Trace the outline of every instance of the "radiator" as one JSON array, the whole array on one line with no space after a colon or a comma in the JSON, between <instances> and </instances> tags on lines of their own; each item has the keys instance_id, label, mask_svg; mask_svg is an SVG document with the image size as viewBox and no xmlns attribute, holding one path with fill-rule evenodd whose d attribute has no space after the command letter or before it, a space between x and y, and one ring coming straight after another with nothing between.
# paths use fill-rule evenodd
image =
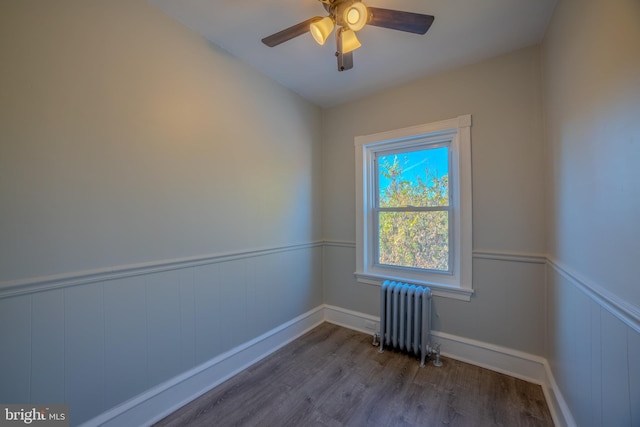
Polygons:
<instances>
[{"instance_id":1,"label":"radiator","mask_svg":"<svg viewBox=\"0 0 640 427\"><path fill-rule=\"evenodd\" d=\"M420 366L424 368L426 359L431 350L430 344L431 318L431 288L387 280L382 284L380 299L381 303L380 316L380 343L379 352L383 351L385 346L414 354L420 357Z\"/></svg>"}]
</instances>

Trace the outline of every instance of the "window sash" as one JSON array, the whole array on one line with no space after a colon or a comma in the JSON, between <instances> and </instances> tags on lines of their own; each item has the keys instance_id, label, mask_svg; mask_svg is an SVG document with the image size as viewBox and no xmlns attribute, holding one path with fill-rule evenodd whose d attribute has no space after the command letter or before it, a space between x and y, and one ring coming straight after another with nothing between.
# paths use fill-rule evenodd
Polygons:
<instances>
[{"instance_id":1,"label":"window sash","mask_svg":"<svg viewBox=\"0 0 640 427\"><path fill-rule=\"evenodd\" d=\"M369 243L373 245L373 265L379 267L392 268L400 270L404 269L419 272L453 275L454 265L455 241L453 241L454 233L452 220L455 209L451 206L440 206L438 207L421 207L387 208L371 208L373 223L373 240ZM447 270L423 268L409 266L380 263L380 223L379 225L380 212L396 212L400 213L409 212L447 212L447 216L448 234L447 238L448 250Z\"/></svg>"},{"instance_id":2,"label":"window sash","mask_svg":"<svg viewBox=\"0 0 640 427\"><path fill-rule=\"evenodd\" d=\"M372 201L374 206L369 206L369 209L384 209L380 207L380 184L379 180L380 170L380 158L393 155L399 155L407 153L432 150L446 147L448 152L447 167L448 186L447 203L446 207L451 205L452 189L452 153L451 144L452 140L448 138L443 140L440 138L436 138L438 139L422 141L416 144L405 147L376 151L372 159L371 169L372 175L374 196ZM415 206L406 206L410 208Z\"/></svg>"},{"instance_id":3,"label":"window sash","mask_svg":"<svg viewBox=\"0 0 640 427\"><path fill-rule=\"evenodd\" d=\"M455 251L455 243L453 239L453 229L452 216L454 208L451 204L451 186L452 164L451 139L447 138L446 140L426 141L407 147L376 151L372 159L371 169L374 183L373 189L375 197L371 200L372 204L368 208L372 214L373 224L373 239L369 243L373 245L373 266L397 269L398 271L407 270L419 272L453 275L453 255ZM405 265L381 263L380 238L380 212L400 213L423 212L447 212L448 233L447 238L447 270L440 269L426 268ZM380 184L380 158L391 156L399 156L403 154L434 150L447 147L447 174L448 179L447 198L447 205L441 206L406 206L380 207L380 195L381 191Z\"/></svg>"}]
</instances>

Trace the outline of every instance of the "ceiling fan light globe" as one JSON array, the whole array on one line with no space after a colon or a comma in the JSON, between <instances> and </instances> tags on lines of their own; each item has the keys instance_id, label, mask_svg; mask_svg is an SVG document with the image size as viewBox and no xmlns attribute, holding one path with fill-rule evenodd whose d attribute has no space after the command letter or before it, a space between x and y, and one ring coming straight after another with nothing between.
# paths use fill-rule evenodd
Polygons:
<instances>
[{"instance_id":1,"label":"ceiling fan light globe","mask_svg":"<svg viewBox=\"0 0 640 427\"><path fill-rule=\"evenodd\" d=\"M358 1L353 3L345 9L343 15L343 19L346 24L350 30L354 31L358 31L362 29L366 24L368 20L368 12L367 8L363 3Z\"/></svg>"},{"instance_id":2,"label":"ceiling fan light globe","mask_svg":"<svg viewBox=\"0 0 640 427\"><path fill-rule=\"evenodd\" d=\"M348 53L357 49L362 46L358 39L355 32L351 30L343 28L340 32L341 41L342 53Z\"/></svg>"},{"instance_id":3,"label":"ceiling fan light globe","mask_svg":"<svg viewBox=\"0 0 640 427\"><path fill-rule=\"evenodd\" d=\"M334 28L333 20L329 17L326 17L318 21L311 23L309 30L312 36L316 42L320 45L324 45L324 44Z\"/></svg>"}]
</instances>

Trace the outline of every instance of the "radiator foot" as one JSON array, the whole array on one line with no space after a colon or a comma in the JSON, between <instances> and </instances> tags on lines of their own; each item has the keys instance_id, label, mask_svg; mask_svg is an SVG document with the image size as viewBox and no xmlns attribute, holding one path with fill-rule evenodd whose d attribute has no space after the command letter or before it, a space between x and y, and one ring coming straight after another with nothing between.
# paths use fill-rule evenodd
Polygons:
<instances>
[{"instance_id":1,"label":"radiator foot","mask_svg":"<svg viewBox=\"0 0 640 427\"><path fill-rule=\"evenodd\" d=\"M380 333L374 333L372 339L372 346L377 346L379 344L378 341L380 335L378 334Z\"/></svg>"}]
</instances>

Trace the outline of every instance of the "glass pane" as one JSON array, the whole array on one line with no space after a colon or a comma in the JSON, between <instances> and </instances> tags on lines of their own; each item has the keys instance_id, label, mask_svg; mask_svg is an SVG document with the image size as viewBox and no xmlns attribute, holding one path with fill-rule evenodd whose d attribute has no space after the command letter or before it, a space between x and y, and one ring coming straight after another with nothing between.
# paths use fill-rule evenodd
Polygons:
<instances>
[{"instance_id":1,"label":"glass pane","mask_svg":"<svg viewBox=\"0 0 640 427\"><path fill-rule=\"evenodd\" d=\"M379 264L437 270L449 271L448 211L435 211L433 212L379 212Z\"/></svg>"},{"instance_id":2,"label":"glass pane","mask_svg":"<svg viewBox=\"0 0 640 427\"><path fill-rule=\"evenodd\" d=\"M449 188L448 184L449 172L449 147L439 147L413 151L379 156L377 164L378 192L378 207L401 207L412 206L421 207L448 206Z\"/></svg>"}]
</instances>

